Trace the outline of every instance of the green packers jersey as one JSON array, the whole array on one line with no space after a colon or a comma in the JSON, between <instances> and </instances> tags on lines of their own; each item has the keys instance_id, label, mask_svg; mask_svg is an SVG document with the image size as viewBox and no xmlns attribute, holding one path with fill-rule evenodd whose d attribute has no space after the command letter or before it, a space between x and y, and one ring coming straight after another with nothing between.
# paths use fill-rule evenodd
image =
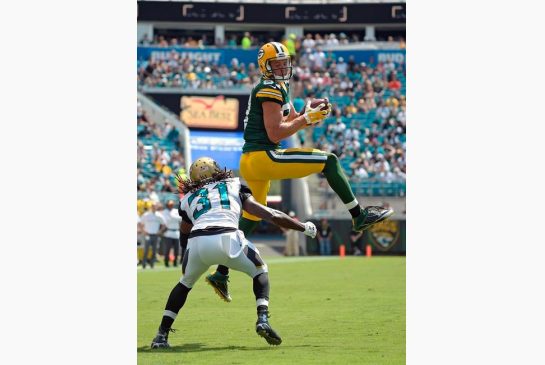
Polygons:
<instances>
[{"instance_id":1,"label":"green packers jersey","mask_svg":"<svg viewBox=\"0 0 545 365\"><path fill-rule=\"evenodd\" d=\"M280 83L262 78L258 84L253 89L250 95L244 123L244 137L245 143L242 150L244 152L266 150L270 150L279 148L279 144L272 142L268 137L264 124L262 102L276 102L281 106L284 117L290 114L289 84L286 82Z\"/></svg>"}]
</instances>

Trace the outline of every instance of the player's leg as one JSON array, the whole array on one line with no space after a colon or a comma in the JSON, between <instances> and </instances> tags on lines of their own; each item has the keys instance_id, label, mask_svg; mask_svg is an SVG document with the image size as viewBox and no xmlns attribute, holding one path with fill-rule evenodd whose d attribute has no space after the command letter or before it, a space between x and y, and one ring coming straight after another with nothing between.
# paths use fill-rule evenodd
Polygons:
<instances>
[{"instance_id":1,"label":"player's leg","mask_svg":"<svg viewBox=\"0 0 545 365\"><path fill-rule=\"evenodd\" d=\"M270 345L280 345L282 340L278 333L273 329L268 321L269 315L268 309L269 303L269 295L270 289L268 273L268 267L260 255L259 251L252 243L245 239L239 234L232 234L232 241L236 247L241 244L243 248L241 253L236 257L229 259L229 266L233 269L243 272L250 276L253 280L253 290L256 300L257 317L256 326L256 333L267 341Z\"/></svg>"},{"instance_id":2,"label":"player's leg","mask_svg":"<svg viewBox=\"0 0 545 365\"><path fill-rule=\"evenodd\" d=\"M178 240L176 239L171 239L171 244L173 247L174 255L173 266L176 267L178 266L178 259L180 247L179 248Z\"/></svg>"},{"instance_id":3,"label":"player's leg","mask_svg":"<svg viewBox=\"0 0 545 365\"><path fill-rule=\"evenodd\" d=\"M186 301L188 294L199 277L208 269L209 265L207 265L202 261L197 248L199 236L190 240L187 250L182 263L182 271L183 275L181 279L171 291L164 310L162 319L157 333L151 344L151 348L164 348L169 347L168 338L169 332L173 331L171 327L179 312L184 305Z\"/></svg>"},{"instance_id":4,"label":"player's leg","mask_svg":"<svg viewBox=\"0 0 545 365\"><path fill-rule=\"evenodd\" d=\"M228 288L229 268L223 265L219 265L214 273L211 274L206 277L206 282L212 286L221 299L230 302L231 298ZM266 180L246 180L246 182L256 200L262 204L266 205L266 199L270 186L270 181ZM260 218L251 215L244 211L243 214L239 221L239 229L243 231L247 237L255 228L259 224Z\"/></svg>"},{"instance_id":5,"label":"player's leg","mask_svg":"<svg viewBox=\"0 0 545 365\"><path fill-rule=\"evenodd\" d=\"M267 196L270 189L270 180L251 180L245 179L246 182L249 188L252 192L253 197L260 203L267 206ZM245 236L248 237L255 229L258 225L261 220L261 218L250 214L243 210L243 214L239 221L239 229L244 232Z\"/></svg>"},{"instance_id":6,"label":"player's leg","mask_svg":"<svg viewBox=\"0 0 545 365\"><path fill-rule=\"evenodd\" d=\"M180 250L181 248L180 255L180 264L184 263L183 262L183 260L187 247L187 240L182 240L182 235L180 235L179 242Z\"/></svg>"},{"instance_id":7,"label":"player's leg","mask_svg":"<svg viewBox=\"0 0 545 365\"><path fill-rule=\"evenodd\" d=\"M152 258L150 261L150 267L154 269L154 265L157 259L157 251L158 239L158 235L150 235L150 239L152 252Z\"/></svg>"},{"instance_id":8,"label":"player's leg","mask_svg":"<svg viewBox=\"0 0 545 365\"><path fill-rule=\"evenodd\" d=\"M361 231L371 226L388 218L393 214L393 210L380 207L371 207L361 208L351 188L348 180L336 155L334 154L315 149L307 148L291 148L289 149L283 149L267 151L258 151L262 154L254 158L254 164L259 167L252 170L254 174L260 174L266 178L273 180L276 179L288 179L305 177L313 173L318 173L322 172L325 176L330 186L340 198L352 216L353 225L354 231ZM241 163L241 174L243 165Z\"/></svg>"},{"instance_id":9,"label":"player's leg","mask_svg":"<svg viewBox=\"0 0 545 365\"><path fill-rule=\"evenodd\" d=\"M148 256L151 243L151 239L149 235L146 235L145 239L144 248L144 254L142 262L142 265L145 270L146 266L146 265L148 261Z\"/></svg>"},{"instance_id":10,"label":"player's leg","mask_svg":"<svg viewBox=\"0 0 545 365\"><path fill-rule=\"evenodd\" d=\"M170 249L171 243L170 238L163 237L161 240L165 242L163 243L164 251L162 252L164 256L164 261L165 267L169 267L169 259Z\"/></svg>"}]
</instances>

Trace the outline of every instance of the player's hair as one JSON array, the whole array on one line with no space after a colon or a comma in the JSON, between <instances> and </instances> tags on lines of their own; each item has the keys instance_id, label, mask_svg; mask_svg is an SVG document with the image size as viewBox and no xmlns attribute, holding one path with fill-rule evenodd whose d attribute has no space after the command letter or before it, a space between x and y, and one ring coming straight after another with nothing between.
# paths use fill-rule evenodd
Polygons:
<instances>
[{"instance_id":1,"label":"player's hair","mask_svg":"<svg viewBox=\"0 0 545 365\"><path fill-rule=\"evenodd\" d=\"M216 172L209 178L198 181L193 181L189 179L182 179L180 175L175 176L178 183L178 192L181 194L185 194L196 191L203 186L210 183L224 180L230 178L234 177L233 171L225 169L222 171Z\"/></svg>"}]
</instances>

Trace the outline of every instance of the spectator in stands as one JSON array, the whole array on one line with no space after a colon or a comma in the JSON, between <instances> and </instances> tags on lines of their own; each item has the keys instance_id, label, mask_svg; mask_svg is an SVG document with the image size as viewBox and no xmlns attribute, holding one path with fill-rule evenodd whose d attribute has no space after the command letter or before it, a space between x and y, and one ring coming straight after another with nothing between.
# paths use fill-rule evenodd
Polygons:
<instances>
[{"instance_id":1,"label":"spectator in stands","mask_svg":"<svg viewBox=\"0 0 545 365\"><path fill-rule=\"evenodd\" d=\"M331 132L334 139L338 139L338 138L343 136L346 125L342 122L342 118L338 117L335 124L332 124L328 127Z\"/></svg>"},{"instance_id":2,"label":"spectator in stands","mask_svg":"<svg viewBox=\"0 0 545 365\"><path fill-rule=\"evenodd\" d=\"M151 44L151 40L149 38L147 33L144 33L143 37L142 38L139 43L140 45L145 46L149 46Z\"/></svg>"},{"instance_id":3,"label":"spectator in stands","mask_svg":"<svg viewBox=\"0 0 545 365\"><path fill-rule=\"evenodd\" d=\"M341 32L339 36L339 44L344 45L349 44L349 41L345 33Z\"/></svg>"},{"instance_id":4,"label":"spectator in stands","mask_svg":"<svg viewBox=\"0 0 545 365\"><path fill-rule=\"evenodd\" d=\"M313 38L311 33L307 33L305 38L302 43L303 48L306 49L313 49L316 43Z\"/></svg>"},{"instance_id":5,"label":"spectator in stands","mask_svg":"<svg viewBox=\"0 0 545 365\"><path fill-rule=\"evenodd\" d=\"M282 43L286 46L290 54L291 55L295 57L296 57L296 49L295 45L296 39L296 35L292 33L290 35L284 39Z\"/></svg>"},{"instance_id":6,"label":"spectator in stands","mask_svg":"<svg viewBox=\"0 0 545 365\"><path fill-rule=\"evenodd\" d=\"M316 46L320 46L325 45L325 41L324 40L320 34L316 33L314 37L315 43Z\"/></svg>"},{"instance_id":7,"label":"spectator in stands","mask_svg":"<svg viewBox=\"0 0 545 365\"><path fill-rule=\"evenodd\" d=\"M349 236L351 248L352 250L352 254L356 256L360 256L363 255L363 243L361 239L363 235L363 231L359 232L353 231L351 231Z\"/></svg>"},{"instance_id":8,"label":"spectator in stands","mask_svg":"<svg viewBox=\"0 0 545 365\"><path fill-rule=\"evenodd\" d=\"M318 230L318 233L316 237L318 241L319 245L319 253L323 256L327 255L331 255L331 245L333 234L332 230L327 219L324 218L321 220L321 224Z\"/></svg>"},{"instance_id":9,"label":"spectator in stands","mask_svg":"<svg viewBox=\"0 0 545 365\"><path fill-rule=\"evenodd\" d=\"M144 256L142 266L145 269L148 262L148 256L150 247L152 251L152 258L149 262L151 268L154 268L154 264L156 260L157 245L159 238L163 233L166 229L165 222L161 214L156 210L160 207L156 204L153 204L150 209L141 217L141 222L143 223L146 236L144 251Z\"/></svg>"},{"instance_id":10,"label":"spectator in stands","mask_svg":"<svg viewBox=\"0 0 545 365\"><path fill-rule=\"evenodd\" d=\"M330 35L329 33L329 37L326 41L326 46L335 46L339 45L339 41L336 37L335 33L331 33ZM327 38L327 35L326 36Z\"/></svg>"},{"instance_id":11,"label":"spectator in stands","mask_svg":"<svg viewBox=\"0 0 545 365\"><path fill-rule=\"evenodd\" d=\"M393 170L394 176L393 181L400 182L405 182L406 180L406 174L400 169L401 168L397 166L395 167L394 168L394 172Z\"/></svg>"},{"instance_id":12,"label":"spectator in stands","mask_svg":"<svg viewBox=\"0 0 545 365\"><path fill-rule=\"evenodd\" d=\"M236 47L237 45L237 40L236 35L231 35L227 44L227 46L232 47Z\"/></svg>"},{"instance_id":13,"label":"spectator in stands","mask_svg":"<svg viewBox=\"0 0 545 365\"><path fill-rule=\"evenodd\" d=\"M390 74L390 80L388 83L388 88L392 90L399 90L401 87L401 83L397 78L397 77L396 73L392 71Z\"/></svg>"},{"instance_id":14,"label":"spectator in stands","mask_svg":"<svg viewBox=\"0 0 545 365\"><path fill-rule=\"evenodd\" d=\"M165 221L166 229L163 235L162 240L164 243L164 252L163 250L165 266L168 267L170 266L170 253L172 249L174 257L173 266L178 266L179 244L180 231L179 229L182 218L179 216L178 211L175 207L175 203L172 199L167 202L166 208L163 212L163 217Z\"/></svg>"},{"instance_id":15,"label":"spectator in stands","mask_svg":"<svg viewBox=\"0 0 545 365\"><path fill-rule=\"evenodd\" d=\"M346 75L348 70L348 64L345 62L343 57L339 57L338 62L336 65L336 72L341 75Z\"/></svg>"},{"instance_id":16,"label":"spectator in stands","mask_svg":"<svg viewBox=\"0 0 545 365\"><path fill-rule=\"evenodd\" d=\"M286 243L284 251L284 256L299 256L299 236L298 231L293 230L289 229L285 229L281 228L286 236ZM298 219L293 211L290 211L288 215L293 219L298 221Z\"/></svg>"},{"instance_id":17,"label":"spectator in stands","mask_svg":"<svg viewBox=\"0 0 545 365\"><path fill-rule=\"evenodd\" d=\"M251 40L250 33L245 31L244 36L241 41L241 42L242 49L247 49L251 48L252 42Z\"/></svg>"},{"instance_id":18,"label":"spectator in stands","mask_svg":"<svg viewBox=\"0 0 545 365\"><path fill-rule=\"evenodd\" d=\"M315 51L310 54L309 59L311 63L311 69L314 71L319 71L323 69L325 67L326 55L320 46L318 46Z\"/></svg>"},{"instance_id":19,"label":"spectator in stands","mask_svg":"<svg viewBox=\"0 0 545 365\"><path fill-rule=\"evenodd\" d=\"M164 37L162 36L158 36L157 42L157 46L162 47L168 47L168 43Z\"/></svg>"},{"instance_id":20,"label":"spectator in stands","mask_svg":"<svg viewBox=\"0 0 545 365\"><path fill-rule=\"evenodd\" d=\"M369 178L369 175L365 168L363 164L360 164L354 171L354 178L356 181L360 181Z\"/></svg>"}]
</instances>

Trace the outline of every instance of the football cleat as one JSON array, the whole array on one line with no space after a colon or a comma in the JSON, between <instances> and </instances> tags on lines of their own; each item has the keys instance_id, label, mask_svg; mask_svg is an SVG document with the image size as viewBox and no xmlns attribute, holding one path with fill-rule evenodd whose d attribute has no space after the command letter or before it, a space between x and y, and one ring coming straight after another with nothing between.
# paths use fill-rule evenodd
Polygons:
<instances>
[{"instance_id":1,"label":"football cleat","mask_svg":"<svg viewBox=\"0 0 545 365\"><path fill-rule=\"evenodd\" d=\"M359 232L367 229L373 225L377 223L381 222L392 216L394 212L392 208L385 208L377 206L369 206L360 210L360 215L352 219L353 226L353 230Z\"/></svg>"},{"instance_id":2,"label":"football cleat","mask_svg":"<svg viewBox=\"0 0 545 365\"><path fill-rule=\"evenodd\" d=\"M268 322L269 315L267 311L262 311L258 313L258 319L256 323L256 333L267 341L268 344L273 345L280 345L282 341L281 337L274 331Z\"/></svg>"},{"instance_id":3,"label":"football cleat","mask_svg":"<svg viewBox=\"0 0 545 365\"><path fill-rule=\"evenodd\" d=\"M232 299L229 293L228 286L228 281L229 275L224 275L216 271L212 274L209 274L205 279L206 282L213 287L214 290L218 295L223 300L230 303Z\"/></svg>"},{"instance_id":4,"label":"football cleat","mask_svg":"<svg viewBox=\"0 0 545 365\"><path fill-rule=\"evenodd\" d=\"M159 328L158 333L152 341L151 346L152 349L163 348L169 348L170 346L168 342L168 338L169 332L175 332L175 330L173 329L169 329L165 331L160 327Z\"/></svg>"}]
</instances>

